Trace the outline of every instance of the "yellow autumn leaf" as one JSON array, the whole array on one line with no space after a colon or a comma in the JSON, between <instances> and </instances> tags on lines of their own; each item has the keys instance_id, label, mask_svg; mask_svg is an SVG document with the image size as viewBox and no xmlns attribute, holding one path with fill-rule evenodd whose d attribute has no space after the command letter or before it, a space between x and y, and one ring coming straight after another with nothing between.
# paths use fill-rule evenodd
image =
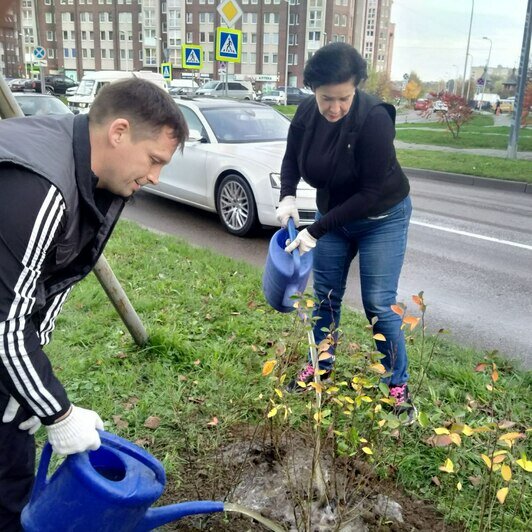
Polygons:
<instances>
[{"instance_id":1,"label":"yellow autumn leaf","mask_svg":"<svg viewBox=\"0 0 532 532\"><path fill-rule=\"evenodd\" d=\"M459 446L461 445L461 438L459 434L454 433L449 436L452 442Z\"/></svg>"},{"instance_id":2,"label":"yellow autumn leaf","mask_svg":"<svg viewBox=\"0 0 532 532\"><path fill-rule=\"evenodd\" d=\"M508 482L511 480L512 476L512 472L510 466L506 464L504 464L501 469L501 475L503 479L507 482Z\"/></svg>"},{"instance_id":3,"label":"yellow autumn leaf","mask_svg":"<svg viewBox=\"0 0 532 532\"><path fill-rule=\"evenodd\" d=\"M417 295L412 295L412 300L415 304L420 305L422 304L422 299Z\"/></svg>"},{"instance_id":4,"label":"yellow autumn leaf","mask_svg":"<svg viewBox=\"0 0 532 532\"><path fill-rule=\"evenodd\" d=\"M320 394L323 390L323 386L320 384L316 382L313 382L309 383L309 386L315 389L316 393Z\"/></svg>"},{"instance_id":5,"label":"yellow autumn leaf","mask_svg":"<svg viewBox=\"0 0 532 532\"><path fill-rule=\"evenodd\" d=\"M456 486L457 490L460 491L462 490L462 483L460 482L458 482Z\"/></svg>"},{"instance_id":6,"label":"yellow autumn leaf","mask_svg":"<svg viewBox=\"0 0 532 532\"><path fill-rule=\"evenodd\" d=\"M318 361L321 361L326 360L332 358L332 356L329 352L325 351L320 354L318 358Z\"/></svg>"},{"instance_id":7,"label":"yellow autumn leaf","mask_svg":"<svg viewBox=\"0 0 532 532\"><path fill-rule=\"evenodd\" d=\"M275 393L281 398L283 397L283 394L281 390L277 388L274 388Z\"/></svg>"},{"instance_id":8,"label":"yellow autumn leaf","mask_svg":"<svg viewBox=\"0 0 532 532\"><path fill-rule=\"evenodd\" d=\"M382 419L378 421L378 426L381 427L386 423L386 420L384 419Z\"/></svg>"},{"instance_id":9,"label":"yellow autumn leaf","mask_svg":"<svg viewBox=\"0 0 532 532\"><path fill-rule=\"evenodd\" d=\"M267 417L270 418L274 417L277 413L279 408L275 407L268 412Z\"/></svg>"},{"instance_id":10,"label":"yellow autumn leaf","mask_svg":"<svg viewBox=\"0 0 532 532\"><path fill-rule=\"evenodd\" d=\"M506 441L512 441L516 439L521 438L524 436L522 433L516 432L509 432L499 437L499 440Z\"/></svg>"},{"instance_id":11,"label":"yellow autumn leaf","mask_svg":"<svg viewBox=\"0 0 532 532\"><path fill-rule=\"evenodd\" d=\"M387 371L386 370L383 364L379 363L374 363L369 366L369 369L374 372L379 374L383 374Z\"/></svg>"},{"instance_id":12,"label":"yellow autumn leaf","mask_svg":"<svg viewBox=\"0 0 532 532\"><path fill-rule=\"evenodd\" d=\"M386 339L384 335L380 333L378 333L373 336L373 338L374 340L379 341L386 341Z\"/></svg>"},{"instance_id":13,"label":"yellow autumn leaf","mask_svg":"<svg viewBox=\"0 0 532 532\"><path fill-rule=\"evenodd\" d=\"M372 401L371 397L367 396L362 396L360 397L361 401L369 403L369 402L373 402Z\"/></svg>"},{"instance_id":14,"label":"yellow autumn leaf","mask_svg":"<svg viewBox=\"0 0 532 532\"><path fill-rule=\"evenodd\" d=\"M367 443L368 441L366 438L362 437L361 437L359 441L363 443Z\"/></svg>"},{"instance_id":15,"label":"yellow autumn leaf","mask_svg":"<svg viewBox=\"0 0 532 532\"><path fill-rule=\"evenodd\" d=\"M464 425L462 429L462 433L467 436L472 436L470 435L474 434L474 430L470 427L468 425Z\"/></svg>"},{"instance_id":16,"label":"yellow autumn leaf","mask_svg":"<svg viewBox=\"0 0 532 532\"><path fill-rule=\"evenodd\" d=\"M484 454L481 454L481 457L484 462L490 471L492 468L492 463L490 458Z\"/></svg>"},{"instance_id":17,"label":"yellow autumn leaf","mask_svg":"<svg viewBox=\"0 0 532 532\"><path fill-rule=\"evenodd\" d=\"M506 498L508 493L509 489L508 487L504 487L500 489L497 492L496 496L500 504L504 504Z\"/></svg>"},{"instance_id":18,"label":"yellow autumn leaf","mask_svg":"<svg viewBox=\"0 0 532 532\"><path fill-rule=\"evenodd\" d=\"M521 468L527 472L532 472L532 460L528 460L525 458L523 458L516 461L516 462Z\"/></svg>"},{"instance_id":19,"label":"yellow autumn leaf","mask_svg":"<svg viewBox=\"0 0 532 532\"><path fill-rule=\"evenodd\" d=\"M439 469L440 470L447 473L453 473L454 471L454 465L452 461L448 458L447 458L443 466L440 466Z\"/></svg>"},{"instance_id":20,"label":"yellow autumn leaf","mask_svg":"<svg viewBox=\"0 0 532 532\"><path fill-rule=\"evenodd\" d=\"M262 370L262 376L266 376L270 374L273 370L276 364L276 360L269 360L264 363Z\"/></svg>"},{"instance_id":21,"label":"yellow autumn leaf","mask_svg":"<svg viewBox=\"0 0 532 532\"><path fill-rule=\"evenodd\" d=\"M493 371L491 375L493 382L497 382L499 378L499 372L498 374L497 370L493 370Z\"/></svg>"},{"instance_id":22,"label":"yellow autumn leaf","mask_svg":"<svg viewBox=\"0 0 532 532\"><path fill-rule=\"evenodd\" d=\"M373 451L368 447L363 447L362 450L365 454L372 455L373 453Z\"/></svg>"},{"instance_id":23,"label":"yellow autumn leaf","mask_svg":"<svg viewBox=\"0 0 532 532\"><path fill-rule=\"evenodd\" d=\"M307 308L313 308L314 306L314 301L310 299L307 299L305 302Z\"/></svg>"},{"instance_id":24,"label":"yellow autumn leaf","mask_svg":"<svg viewBox=\"0 0 532 532\"><path fill-rule=\"evenodd\" d=\"M503 462L505 460L506 456L501 454L498 455L493 457L492 463L495 464L499 464Z\"/></svg>"},{"instance_id":25,"label":"yellow autumn leaf","mask_svg":"<svg viewBox=\"0 0 532 532\"><path fill-rule=\"evenodd\" d=\"M439 428L435 428L434 431L437 435L450 434L449 430L447 428L441 427L437 427Z\"/></svg>"}]
</instances>

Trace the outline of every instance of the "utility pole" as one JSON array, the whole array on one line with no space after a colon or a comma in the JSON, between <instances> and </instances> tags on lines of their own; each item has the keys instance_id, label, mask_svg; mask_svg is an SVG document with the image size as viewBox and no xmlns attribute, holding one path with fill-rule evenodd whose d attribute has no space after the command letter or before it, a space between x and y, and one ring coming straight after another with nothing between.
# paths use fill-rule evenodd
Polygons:
<instances>
[{"instance_id":1,"label":"utility pole","mask_svg":"<svg viewBox=\"0 0 532 532\"><path fill-rule=\"evenodd\" d=\"M531 37L532 0L529 0L527 8L520 62L517 89L514 110L511 123L507 152L507 158L516 160L517 156L517 149L523 104L526 89L527 75L530 51Z\"/></svg>"}]
</instances>

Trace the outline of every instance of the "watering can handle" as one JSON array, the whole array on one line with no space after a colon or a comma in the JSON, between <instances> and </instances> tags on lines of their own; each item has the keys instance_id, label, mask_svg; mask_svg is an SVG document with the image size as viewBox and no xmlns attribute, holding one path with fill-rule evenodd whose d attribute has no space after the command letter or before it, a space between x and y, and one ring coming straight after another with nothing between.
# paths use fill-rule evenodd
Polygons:
<instances>
[{"instance_id":1,"label":"watering can handle","mask_svg":"<svg viewBox=\"0 0 532 532\"><path fill-rule=\"evenodd\" d=\"M42 451L38 468L31 496L31 502L37 499L42 491L43 491L47 484L47 477L48 469L50 461L52 454L52 447L49 442L46 442L44 446Z\"/></svg>"},{"instance_id":2,"label":"watering can handle","mask_svg":"<svg viewBox=\"0 0 532 532\"><path fill-rule=\"evenodd\" d=\"M298 247L292 252L292 256L294 261L294 277L296 280L299 276L300 266L300 253ZM297 233L294 221L292 217L290 217L287 223L287 227L289 236L292 243L297 237Z\"/></svg>"}]
</instances>

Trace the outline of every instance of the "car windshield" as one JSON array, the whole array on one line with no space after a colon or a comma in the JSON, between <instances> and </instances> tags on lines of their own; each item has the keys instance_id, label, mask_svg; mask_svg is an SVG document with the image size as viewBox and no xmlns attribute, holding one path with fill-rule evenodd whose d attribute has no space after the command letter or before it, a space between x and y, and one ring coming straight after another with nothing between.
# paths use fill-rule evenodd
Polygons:
<instances>
[{"instance_id":1,"label":"car windshield","mask_svg":"<svg viewBox=\"0 0 532 532\"><path fill-rule=\"evenodd\" d=\"M232 107L228 108L216 108L204 109L203 113L207 121L213 130L219 142L226 143L261 142L286 140L290 123L287 118L270 108L263 107L243 107L237 108Z\"/></svg>"},{"instance_id":2,"label":"car windshield","mask_svg":"<svg viewBox=\"0 0 532 532\"><path fill-rule=\"evenodd\" d=\"M95 82L95 80L83 79L82 80L80 84L77 89L76 94L78 96L90 96L92 92Z\"/></svg>"},{"instance_id":3,"label":"car windshield","mask_svg":"<svg viewBox=\"0 0 532 532\"><path fill-rule=\"evenodd\" d=\"M269 91L264 94L266 96L280 96L284 94L284 93L280 91L275 90L273 91Z\"/></svg>"},{"instance_id":4,"label":"car windshield","mask_svg":"<svg viewBox=\"0 0 532 532\"><path fill-rule=\"evenodd\" d=\"M206 83L200 88L205 89L216 89L217 86L219 82L217 81L210 81Z\"/></svg>"},{"instance_id":5,"label":"car windshield","mask_svg":"<svg viewBox=\"0 0 532 532\"><path fill-rule=\"evenodd\" d=\"M69 109L58 99L52 96L23 96L19 97L15 96L19 105L25 116L37 115L66 114L70 113Z\"/></svg>"}]
</instances>

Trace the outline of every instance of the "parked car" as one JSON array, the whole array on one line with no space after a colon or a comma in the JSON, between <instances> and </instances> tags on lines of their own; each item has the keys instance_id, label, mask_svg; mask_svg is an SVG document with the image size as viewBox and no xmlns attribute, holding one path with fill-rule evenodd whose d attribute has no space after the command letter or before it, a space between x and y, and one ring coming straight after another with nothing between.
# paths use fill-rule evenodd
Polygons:
<instances>
[{"instance_id":1,"label":"parked car","mask_svg":"<svg viewBox=\"0 0 532 532\"><path fill-rule=\"evenodd\" d=\"M148 192L212 212L217 212L223 226L228 232L238 236L246 236L259 224L266 226L280 226L274 214L279 202L281 162L285 151L289 120L269 106L259 103L195 97L174 99L183 113L190 131L183 154L178 149L169 164L162 169L159 185L143 187ZM297 201L302 224L312 223L316 212L315 190L301 180L297 194Z\"/></svg>"},{"instance_id":2,"label":"parked car","mask_svg":"<svg viewBox=\"0 0 532 532\"><path fill-rule=\"evenodd\" d=\"M45 95L33 93L15 93L13 96L19 105L25 116L58 114L70 114L71 112L67 106L62 101L55 97L50 95Z\"/></svg>"},{"instance_id":3,"label":"parked car","mask_svg":"<svg viewBox=\"0 0 532 532\"><path fill-rule=\"evenodd\" d=\"M432 106L432 110L436 112L446 112L448 111L448 107L446 103L440 100L436 100L433 104Z\"/></svg>"},{"instance_id":4,"label":"parked car","mask_svg":"<svg viewBox=\"0 0 532 532\"><path fill-rule=\"evenodd\" d=\"M78 86L78 83L68 77L61 75L53 75L49 76L45 76L45 92L49 94L65 94L67 89ZM28 80L25 86L25 90L37 92L41 93L41 82L40 77L36 79Z\"/></svg>"},{"instance_id":5,"label":"parked car","mask_svg":"<svg viewBox=\"0 0 532 532\"><path fill-rule=\"evenodd\" d=\"M66 97L75 95L78 89L79 85L77 85L66 89L65 94Z\"/></svg>"},{"instance_id":6,"label":"parked car","mask_svg":"<svg viewBox=\"0 0 532 532\"><path fill-rule=\"evenodd\" d=\"M228 81L228 82L216 80L212 80L207 82L201 87L195 90L194 95L200 96L221 97L225 97L251 101L255 99L254 91L250 82L242 81Z\"/></svg>"},{"instance_id":7,"label":"parked car","mask_svg":"<svg viewBox=\"0 0 532 532\"><path fill-rule=\"evenodd\" d=\"M287 105L298 105L302 101L308 97L313 94L311 90L306 88L286 87L281 86L276 88L287 93Z\"/></svg>"},{"instance_id":8,"label":"parked car","mask_svg":"<svg viewBox=\"0 0 532 532\"><path fill-rule=\"evenodd\" d=\"M280 90L273 90L264 93L261 95L260 100L263 103L274 105L285 105L286 99L285 92Z\"/></svg>"},{"instance_id":9,"label":"parked car","mask_svg":"<svg viewBox=\"0 0 532 532\"><path fill-rule=\"evenodd\" d=\"M501 100L500 101L500 111L502 112L506 112L510 113L513 112L514 108L515 99L503 99Z\"/></svg>"},{"instance_id":10,"label":"parked car","mask_svg":"<svg viewBox=\"0 0 532 532\"><path fill-rule=\"evenodd\" d=\"M427 99L417 99L415 103L414 104L414 110L419 111L426 111L430 106L430 101Z\"/></svg>"},{"instance_id":11,"label":"parked car","mask_svg":"<svg viewBox=\"0 0 532 532\"><path fill-rule=\"evenodd\" d=\"M12 92L23 92L25 88L25 85L27 81L26 79L24 79L16 78L9 81L8 85L9 87Z\"/></svg>"}]
</instances>

